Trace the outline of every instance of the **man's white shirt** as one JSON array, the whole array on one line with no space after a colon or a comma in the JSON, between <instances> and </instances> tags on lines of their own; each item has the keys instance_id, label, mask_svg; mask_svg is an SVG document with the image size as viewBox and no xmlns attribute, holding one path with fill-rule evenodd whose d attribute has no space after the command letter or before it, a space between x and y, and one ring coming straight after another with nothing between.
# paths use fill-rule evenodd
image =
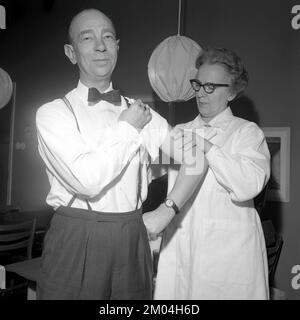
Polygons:
<instances>
[{"instance_id":1,"label":"man's white shirt","mask_svg":"<svg viewBox=\"0 0 300 320\"><path fill-rule=\"evenodd\" d=\"M41 157L44 161L51 188L47 198L47 203L56 209L60 206L66 206L75 193L77 196L72 207L87 209L86 198L94 211L123 212L134 210L137 202L139 166L139 159L145 159L148 152L153 161L159 156L159 148L167 135L168 129L167 121L152 109L152 119L140 133L132 126L124 121L118 121L119 114L128 107L123 96L121 106L116 106L105 101L101 101L94 105L89 105L87 100L88 88L79 81L78 86L66 95L73 108L74 114L68 109L62 99L57 99L42 106L38 109L36 119L38 138L38 146ZM142 184L141 193L142 202L146 199L148 182L147 171L147 163L143 163L141 171ZM112 83L109 87L106 91L112 90Z\"/></svg>"}]
</instances>

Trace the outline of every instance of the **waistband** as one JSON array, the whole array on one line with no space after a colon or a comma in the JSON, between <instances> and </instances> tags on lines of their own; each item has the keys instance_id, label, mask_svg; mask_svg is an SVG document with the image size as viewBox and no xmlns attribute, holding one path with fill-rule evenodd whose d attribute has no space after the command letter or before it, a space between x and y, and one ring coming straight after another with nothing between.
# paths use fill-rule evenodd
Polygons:
<instances>
[{"instance_id":1,"label":"waistband","mask_svg":"<svg viewBox=\"0 0 300 320\"><path fill-rule=\"evenodd\" d=\"M142 208L135 210L127 212L105 212L93 211L85 209L74 208L70 207L62 206L56 210L55 214L58 215L65 216L76 219L90 220L99 221L126 221L136 219L140 219L142 216Z\"/></svg>"}]
</instances>

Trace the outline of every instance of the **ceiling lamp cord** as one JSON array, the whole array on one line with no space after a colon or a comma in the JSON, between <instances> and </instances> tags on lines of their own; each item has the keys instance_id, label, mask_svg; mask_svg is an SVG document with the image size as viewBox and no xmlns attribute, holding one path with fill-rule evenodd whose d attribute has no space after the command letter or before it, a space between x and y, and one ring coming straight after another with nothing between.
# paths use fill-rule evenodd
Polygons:
<instances>
[{"instance_id":1,"label":"ceiling lamp cord","mask_svg":"<svg viewBox=\"0 0 300 320\"><path fill-rule=\"evenodd\" d=\"M179 4L178 15L178 29L177 34L179 37L180 33L180 29L181 17L181 0L179 0Z\"/></svg>"}]
</instances>

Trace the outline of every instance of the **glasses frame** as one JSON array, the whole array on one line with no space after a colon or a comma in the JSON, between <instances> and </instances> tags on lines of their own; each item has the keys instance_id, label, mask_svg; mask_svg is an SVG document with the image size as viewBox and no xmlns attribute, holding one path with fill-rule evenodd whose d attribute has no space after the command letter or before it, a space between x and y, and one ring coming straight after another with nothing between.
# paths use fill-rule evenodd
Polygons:
<instances>
[{"instance_id":1,"label":"glasses frame","mask_svg":"<svg viewBox=\"0 0 300 320\"><path fill-rule=\"evenodd\" d=\"M231 84L217 83L208 82L203 84L197 79L191 79L189 80L192 87L195 92L199 92L202 86L204 90L207 94L211 94L217 89L215 88L222 87L229 87L230 85ZM199 88L197 91L195 88L193 84L193 83L197 83L198 86L199 84ZM213 90L207 89L207 86L213 86Z\"/></svg>"}]
</instances>

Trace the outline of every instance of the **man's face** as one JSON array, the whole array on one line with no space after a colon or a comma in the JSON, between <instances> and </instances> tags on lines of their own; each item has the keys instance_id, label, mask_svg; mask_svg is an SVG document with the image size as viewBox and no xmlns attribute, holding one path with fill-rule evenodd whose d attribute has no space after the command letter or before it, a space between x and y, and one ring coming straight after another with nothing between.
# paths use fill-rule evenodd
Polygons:
<instances>
[{"instance_id":1,"label":"man's face","mask_svg":"<svg viewBox=\"0 0 300 320\"><path fill-rule=\"evenodd\" d=\"M114 28L111 21L103 14L98 11L94 10L92 11L85 11L78 15L73 21L71 26L70 33L72 40L72 46L68 45L70 50L68 56L73 64L77 63L80 70L80 80L87 84L105 80L110 81L112 73L116 65L119 47Z\"/></svg>"}]
</instances>

